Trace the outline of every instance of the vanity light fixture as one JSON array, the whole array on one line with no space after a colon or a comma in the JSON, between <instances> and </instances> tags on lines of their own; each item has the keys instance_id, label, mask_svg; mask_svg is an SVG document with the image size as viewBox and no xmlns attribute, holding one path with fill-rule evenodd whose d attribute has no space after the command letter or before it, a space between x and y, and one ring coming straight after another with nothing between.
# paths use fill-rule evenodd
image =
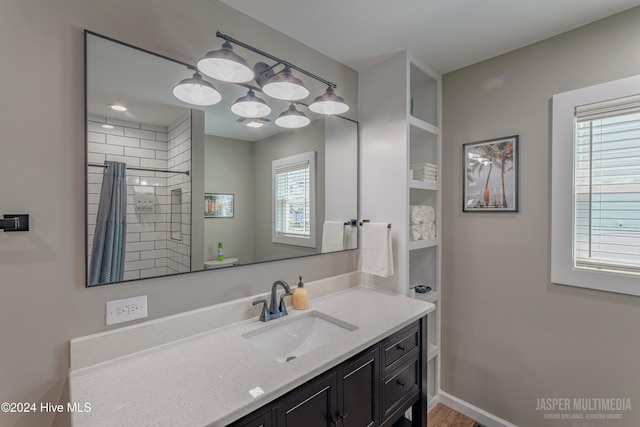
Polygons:
<instances>
[{"instance_id":1,"label":"vanity light fixture","mask_svg":"<svg viewBox=\"0 0 640 427\"><path fill-rule=\"evenodd\" d=\"M292 102L289 109L280 114L278 118L275 120L275 124L281 127L286 128L300 128L306 126L310 123L310 119L303 113L296 109L295 105Z\"/></svg>"},{"instance_id":2,"label":"vanity light fixture","mask_svg":"<svg viewBox=\"0 0 640 427\"><path fill-rule=\"evenodd\" d=\"M350 109L344 99L335 93L336 84L329 82L306 70L254 47L239 41L218 31L216 36L225 40L221 49L209 52L197 62L197 70L210 77L224 82L235 83L248 89L247 95L239 98L233 103L231 110L240 117L257 118L265 117L272 112L266 101L256 96L255 92L260 91L272 98L289 101L301 101L309 96L310 92L301 79L293 75L294 70L326 85L327 89L323 95L316 97L308 108L313 112L326 115L341 114ZM206 82L197 71L193 78L184 80L174 87L174 96L185 102L198 105L212 105L220 101L221 96L210 83ZM311 120L292 103L288 109L279 115L275 122L279 126L289 128L305 127ZM247 61L233 51L233 44L241 47L274 61L273 65L262 62L255 63L253 70L248 66ZM215 91L216 102L205 103L201 100L209 96L198 91L211 90ZM274 68L282 66L281 71L275 72ZM246 84L253 80L257 86ZM197 89L192 95L190 87Z\"/></svg>"},{"instance_id":3,"label":"vanity light fixture","mask_svg":"<svg viewBox=\"0 0 640 427\"><path fill-rule=\"evenodd\" d=\"M262 89L264 93L274 98L283 100L292 101L301 100L307 97L310 93L301 80L292 75L290 66L286 66L283 70L269 79Z\"/></svg>"},{"instance_id":4,"label":"vanity light fixture","mask_svg":"<svg viewBox=\"0 0 640 427\"><path fill-rule=\"evenodd\" d=\"M121 112L125 112L127 111L127 107L117 104L109 104L108 107L113 110L116 111Z\"/></svg>"},{"instance_id":5,"label":"vanity light fixture","mask_svg":"<svg viewBox=\"0 0 640 427\"><path fill-rule=\"evenodd\" d=\"M201 75L196 71L191 78L184 79L177 84L173 89L173 93L175 97L184 102L196 105L206 106L217 104L222 99L221 95L212 84L204 80Z\"/></svg>"},{"instance_id":6,"label":"vanity light fixture","mask_svg":"<svg viewBox=\"0 0 640 427\"><path fill-rule=\"evenodd\" d=\"M101 127L105 129L114 129L114 126L109 124L102 124Z\"/></svg>"},{"instance_id":7,"label":"vanity light fixture","mask_svg":"<svg viewBox=\"0 0 640 427\"><path fill-rule=\"evenodd\" d=\"M197 63L197 67L200 71L208 76L218 80L234 83L243 83L251 81L254 77L254 73L245 60L234 52L232 46L227 39L219 50L209 52L201 59Z\"/></svg>"},{"instance_id":8,"label":"vanity light fixture","mask_svg":"<svg viewBox=\"0 0 640 427\"><path fill-rule=\"evenodd\" d=\"M257 118L264 117L271 113L271 109L264 100L256 96L253 90L249 89L248 94L237 99L235 103L231 107L232 112L233 112L239 116L249 118Z\"/></svg>"},{"instance_id":9,"label":"vanity light fixture","mask_svg":"<svg viewBox=\"0 0 640 427\"><path fill-rule=\"evenodd\" d=\"M333 87L329 86L324 94L315 98L312 104L309 105L310 110L317 113L328 115L341 114L346 112L350 109L343 98L335 94Z\"/></svg>"}]
</instances>

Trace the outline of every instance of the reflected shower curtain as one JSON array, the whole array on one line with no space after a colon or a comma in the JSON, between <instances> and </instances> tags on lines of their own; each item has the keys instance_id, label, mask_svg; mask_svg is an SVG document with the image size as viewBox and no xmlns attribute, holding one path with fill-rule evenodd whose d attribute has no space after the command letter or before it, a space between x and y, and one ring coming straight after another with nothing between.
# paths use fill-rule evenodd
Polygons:
<instances>
[{"instance_id":1,"label":"reflected shower curtain","mask_svg":"<svg viewBox=\"0 0 640 427\"><path fill-rule=\"evenodd\" d=\"M94 285L122 281L124 273L126 235L127 188L126 181L126 164L121 162L105 161L106 168L103 177L91 257L91 262L89 276L89 285Z\"/></svg>"}]
</instances>

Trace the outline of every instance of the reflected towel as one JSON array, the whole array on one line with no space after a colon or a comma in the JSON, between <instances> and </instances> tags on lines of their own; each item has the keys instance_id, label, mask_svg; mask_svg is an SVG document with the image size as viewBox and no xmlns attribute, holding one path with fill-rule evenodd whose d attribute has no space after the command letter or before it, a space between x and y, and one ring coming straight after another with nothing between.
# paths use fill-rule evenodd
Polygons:
<instances>
[{"instance_id":1,"label":"reflected towel","mask_svg":"<svg viewBox=\"0 0 640 427\"><path fill-rule=\"evenodd\" d=\"M388 277L394 275L392 246L391 230L386 223L364 223L362 229L362 272L384 277Z\"/></svg>"},{"instance_id":2,"label":"reflected towel","mask_svg":"<svg viewBox=\"0 0 640 427\"><path fill-rule=\"evenodd\" d=\"M353 249L357 249L358 236L357 232L359 227L355 226L345 226L345 238L344 249L346 250Z\"/></svg>"},{"instance_id":3,"label":"reflected towel","mask_svg":"<svg viewBox=\"0 0 640 427\"><path fill-rule=\"evenodd\" d=\"M344 241L345 237L344 230L344 222L336 221L324 221L323 227L322 244L322 253L340 251L344 250Z\"/></svg>"}]
</instances>

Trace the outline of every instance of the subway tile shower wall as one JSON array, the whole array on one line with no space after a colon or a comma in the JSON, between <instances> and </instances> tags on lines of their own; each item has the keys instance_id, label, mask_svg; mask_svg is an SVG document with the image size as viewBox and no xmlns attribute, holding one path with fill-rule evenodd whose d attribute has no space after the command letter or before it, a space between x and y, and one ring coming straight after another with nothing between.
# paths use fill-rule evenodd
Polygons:
<instances>
[{"instance_id":1,"label":"subway tile shower wall","mask_svg":"<svg viewBox=\"0 0 640 427\"><path fill-rule=\"evenodd\" d=\"M190 271L191 184L189 175L160 172L139 171L127 169L127 234L125 272L124 279L129 280ZM138 167L160 169L172 171L189 171L191 167L191 115L164 127L116 120L104 117L88 116L88 163L103 164L105 160L125 162L128 167ZM88 252L90 257L104 169L97 167L88 167ZM155 202L153 210L147 213L135 213L134 190L136 186L153 188ZM180 221L179 234L171 233L171 191L175 189L181 189ZM106 123L113 125L114 129L101 128ZM174 203L174 219L177 208Z\"/></svg>"}]
</instances>

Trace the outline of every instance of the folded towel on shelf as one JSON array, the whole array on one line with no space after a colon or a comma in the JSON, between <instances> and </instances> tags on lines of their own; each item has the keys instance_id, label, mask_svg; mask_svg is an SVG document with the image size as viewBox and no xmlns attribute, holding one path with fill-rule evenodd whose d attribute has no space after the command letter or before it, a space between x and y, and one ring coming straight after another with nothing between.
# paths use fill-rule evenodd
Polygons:
<instances>
[{"instance_id":1,"label":"folded towel on shelf","mask_svg":"<svg viewBox=\"0 0 640 427\"><path fill-rule=\"evenodd\" d=\"M322 244L322 253L339 251L344 250L345 244L344 246L345 235L344 230L345 226L343 221L324 221L323 227Z\"/></svg>"},{"instance_id":2,"label":"folded towel on shelf","mask_svg":"<svg viewBox=\"0 0 640 427\"><path fill-rule=\"evenodd\" d=\"M424 172L414 171L413 174L414 179L418 179L426 177L432 177L434 178L438 176L436 172Z\"/></svg>"},{"instance_id":3,"label":"folded towel on shelf","mask_svg":"<svg viewBox=\"0 0 640 427\"><path fill-rule=\"evenodd\" d=\"M419 175L413 177L413 180L420 181L426 181L437 182L438 178L437 175Z\"/></svg>"},{"instance_id":4,"label":"folded towel on shelf","mask_svg":"<svg viewBox=\"0 0 640 427\"><path fill-rule=\"evenodd\" d=\"M411 225L410 228L410 241L420 240L422 236L422 225Z\"/></svg>"},{"instance_id":5,"label":"folded towel on shelf","mask_svg":"<svg viewBox=\"0 0 640 427\"><path fill-rule=\"evenodd\" d=\"M421 239L435 239L436 237L436 227L434 223L432 222L428 222L421 225Z\"/></svg>"},{"instance_id":6,"label":"folded towel on shelf","mask_svg":"<svg viewBox=\"0 0 640 427\"><path fill-rule=\"evenodd\" d=\"M434 222L436 221L435 210L432 206L425 206L425 211L424 215L425 219L424 222Z\"/></svg>"},{"instance_id":7,"label":"folded towel on shelf","mask_svg":"<svg viewBox=\"0 0 640 427\"><path fill-rule=\"evenodd\" d=\"M426 169L437 170L438 168L439 167L435 164L427 163L423 163L419 164L415 164L409 166L413 170L422 169Z\"/></svg>"},{"instance_id":8,"label":"folded towel on shelf","mask_svg":"<svg viewBox=\"0 0 640 427\"><path fill-rule=\"evenodd\" d=\"M382 277L388 277L394 275L392 245L391 230L386 223L372 223L368 222L363 224L362 231L361 272L376 275Z\"/></svg>"},{"instance_id":9,"label":"folded towel on shelf","mask_svg":"<svg viewBox=\"0 0 640 427\"><path fill-rule=\"evenodd\" d=\"M413 172L414 176L421 175L437 175L438 171L437 170L429 169L411 169Z\"/></svg>"},{"instance_id":10,"label":"folded towel on shelf","mask_svg":"<svg viewBox=\"0 0 640 427\"><path fill-rule=\"evenodd\" d=\"M411 225L418 225L428 221L427 217L427 213L426 206L422 205L410 205L410 221Z\"/></svg>"}]
</instances>

